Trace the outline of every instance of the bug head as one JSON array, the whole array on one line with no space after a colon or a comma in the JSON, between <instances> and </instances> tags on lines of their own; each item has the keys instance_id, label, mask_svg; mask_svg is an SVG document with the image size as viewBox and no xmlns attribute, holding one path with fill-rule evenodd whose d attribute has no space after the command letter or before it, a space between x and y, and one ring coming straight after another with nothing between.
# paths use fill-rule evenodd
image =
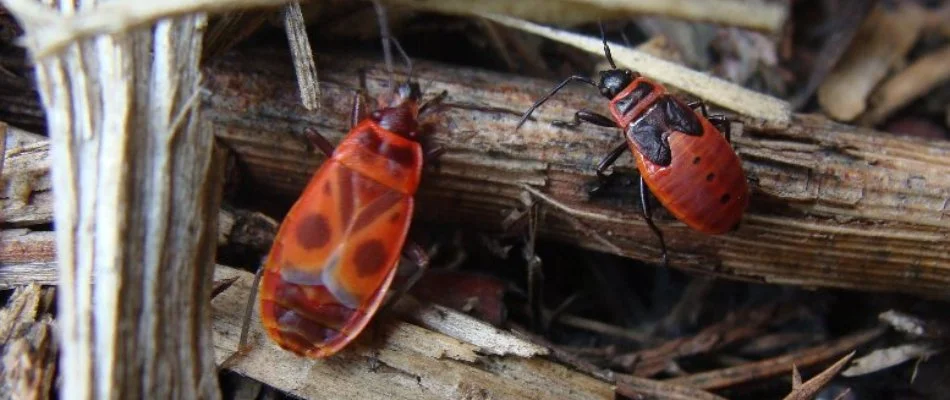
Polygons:
<instances>
[{"instance_id":1,"label":"bug head","mask_svg":"<svg viewBox=\"0 0 950 400\"><path fill-rule=\"evenodd\" d=\"M421 90L418 84L409 80L399 85L387 101L382 104L382 108L372 114L372 118L383 128L410 139L418 140L419 132L418 113L419 115L419 101L421 97Z\"/></svg>"},{"instance_id":2,"label":"bug head","mask_svg":"<svg viewBox=\"0 0 950 400\"><path fill-rule=\"evenodd\" d=\"M416 103L421 99L422 95L420 87L418 83L408 80L401 84L396 88L394 102L397 104L390 104L390 106L396 106L399 104L409 101Z\"/></svg>"},{"instance_id":3,"label":"bug head","mask_svg":"<svg viewBox=\"0 0 950 400\"><path fill-rule=\"evenodd\" d=\"M632 83L637 78L641 75L628 69L614 69L606 70L600 72L600 79L597 86L603 96L609 99L613 99L619 93Z\"/></svg>"},{"instance_id":4,"label":"bug head","mask_svg":"<svg viewBox=\"0 0 950 400\"><path fill-rule=\"evenodd\" d=\"M603 96L609 99L613 99L620 92L632 83L640 74L625 68L618 68L612 56L606 37L605 31L602 23L598 22L604 50L604 54L610 64L611 69L600 72L600 80L597 86Z\"/></svg>"}]
</instances>

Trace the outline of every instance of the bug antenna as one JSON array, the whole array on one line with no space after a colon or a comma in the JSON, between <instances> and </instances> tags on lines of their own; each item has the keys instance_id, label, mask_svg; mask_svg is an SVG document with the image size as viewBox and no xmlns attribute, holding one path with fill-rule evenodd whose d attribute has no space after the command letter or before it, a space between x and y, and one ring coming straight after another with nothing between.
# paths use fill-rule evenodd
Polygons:
<instances>
[{"instance_id":1,"label":"bug antenna","mask_svg":"<svg viewBox=\"0 0 950 400\"><path fill-rule=\"evenodd\" d=\"M413 65L410 58L398 41L395 37L389 37L392 43L403 58L408 67L407 78L407 82L411 81L413 69Z\"/></svg>"},{"instance_id":2,"label":"bug antenna","mask_svg":"<svg viewBox=\"0 0 950 400\"><path fill-rule=\"evenodd\" d=\"M385 62L389 73L389 78L388 83L390 88L394 88L393 81L393 77L394 73L393 69L392 56L390 45L391 38L386 10L378 0L372 0L378 19Z\"/></svg>"},{"instance_id":3,"label":"bug antenna","mask_svg":"<svg viewBox=\"0 0 950 400\"><path fill-rule=\"evenodd\" d=\"M601 35L604 48L605 55L609 63L613 69L616 69L617 67L613 59L608 45L606 39L605 31L602 22L598 20L598 23Z\"/></svg>"}]
</instances>

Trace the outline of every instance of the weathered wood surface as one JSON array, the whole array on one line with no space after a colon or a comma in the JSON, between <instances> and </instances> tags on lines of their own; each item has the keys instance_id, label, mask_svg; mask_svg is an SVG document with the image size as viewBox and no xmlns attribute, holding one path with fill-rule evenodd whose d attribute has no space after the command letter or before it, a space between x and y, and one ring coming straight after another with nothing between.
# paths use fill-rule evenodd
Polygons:
<instances>
[{"instance_id":1,"label":"weathered wood surface","mask_svg":"<svg viewBox=\"0 0 950 400\"><path fill-rule=\"evenodd\" d=\"M56 258L59 269L57 295L57 331L61 348L59 395L70 398L220 398L211 346L210 299L223 157L216 155L209 129L201 129L198 104L201 33L207 18L202 14L167 19L130 31L82 39L82 29L63 21L61 12L73 16L103 15L96 4L64 1L47 4L8 0L3 3L24 27L27 46L35 63L36 83L46 114L50 143L46 188L39 188L30 172L6 174L16 181L13 199L28 210L34 193L55 192L52 209L55 216ZM25 226L29 221L5 219L10 224ZM43 47L42 39L52 39L55 47ZM122 19L111 14L110 27ZM32 170L43 175L44 167ZM34 159L33 167L45 161Z\"/></svg>"},{"instance_id":2,"label":"weathered wood surface","mask_svg":"<svg viewBox=\"0 0 950 400\"><path fill-rule=\"evenodd\" d=\"M695 234L660 210L655 214L671 245L672 265L722 276L793 284L907 292L942 297L950 281L950 218L949 147L946 142L927 142L831 123L819 117L798 115L791 129L766 131L749 126L734 141L753 186L753 204L741 230L732 235L713 237ZM633 185L622 187L606 198L589 200L582 187L593 179L592 167L618 136L605 129L584 128L577 132L551 128L546 122L569 115L572 109L602 100L582 90L570 89L537 112L543 123L529 123L517 133L511 130L519 112L550 83L424 64L418 69L430 93L447 88L449 108L440 120L436 139L448 148L441 171L427 173L421 193L420 220L446 220L472 224L487 230L499 230L511 211L524 208L525 185L575 211L571 214L549 203L540 230L546 237L655 262L657 244L639 217ZM356 67L375 67L370 60L350 62L326 56L323 112L313 113L300 108L288 56L272 53L255 61L230 59L207 70L209 95L206 112L221 143L236 152L240 171L255 185L293 199L323 157L307 150L306 141L295 134L312 125L333 140L338 140L348 121L349 100L356 85ZM48 164L45 144L28 143L8 150L3 180L4 221L17 227L51 223ZM370 69L369 84L376 94L385 77L379 69ZM633 174L631 159L623 156L620 171Z\"/></svg>"},{"instance_id":3,"label":"weathered wood surface","mask_svg":"<svg viewBox=\"0 0 950 400\"><path fill-rule=\"evenodd\" d=\"M404 399L546 399L551 398L596 399L614 398L613 375L608 372L600 379L548 360L549 350L451 309L414 302L411 297L405 297L392 308L399 319L392 318L393 313L384 312L350 345L332 358L321 360L303 358L278 348L262 330L257 311L251 319L250 350L246 355L235 355L253 274L224 266L217 266L215 276L216 282L236 278L233 284L213 299L215 355L219 365L294 395L304 398L360 399L371 398ZM627 392L658 399L720 399L699 389L639 378L615 377L624 381Z\"/></svg>"},{"instance_id":4,"label":"weathered wood surface","mask_svg":"<svg viewBox=\"0 0 950 400\"><path fill-rule=\"evenodd\" d=\"M660 210L655 215L667 238L672 266L732 278L789 284L903 292L945 297L950 283L950 142L928 142L837 124L819 116L795 115L788 129L761 129L751 120L734 137L734 143L752 185L752 204L739 232L721 236L706 236L692 231ZM658 246L637 212L634 185L622 186L605 198L589 199L585 187L594 179L593 167L619 138L618 131L585 126L575 131L551 127L550 120L567 118L579 107L603 108L604 100L588 88L569 88L534 114L538 122L529 122L517 132L512 130L521 113L554 83L545 81L417 61L414 73L429 95L448 90L447 109L437 119L435 140L447 148L440 171L427 173L420 191L419 220L461 222L489 230L502 230L505 219L525 206L526 197L546 204L539 232L545 237L645 260L658 261ZM292 67L285 53L267 52L233 54L206 69L205 115L212 123L215 136L237 156L241 170L258 189L295 198L324 157L309 149L300 134L311 126L335 142L347 129L352 96L358 84L358 69L366 67L370 93L379 94L386 80L384 69L371 60L321 56L321 113L307 112L300 106ZM618 165L620 172L633 173L632 158L625 156Z\"/></svg>"},{"instance_id":5,"label":"weathered wood surface","mask_svg":"<svg viewBox=\"0 0 950 400\"><path fill-rule=\"evenodd\" d=\"M0 311L0 376L0 399L45 399L54 397L59 345L55 336L56 324L53 319L54 307L54 288L42 288L40 284L28 284L17 288Z\"/></svg>"},{"instance_id":6,"label":"weathered wood surface","mask_svg":"<svg viewBox=\"0 0 950 400\"><path fill-rule=\"evenodd\" d=\"M335 398L339 399L377 397L400 399L435 398L563 398L566 394L573 398L612 398L615 389L624 393L663 400L707 399L718 400L722 398L700 389L632 376L618 376L605 369L572 367L552 360L560 350L552 350L454 310L435 305L418 303L412 296L406 296L389 310L381 313L359 338L335 357L325 360L309 360L280 349L266 337L261 327L256 307L250 323L249 343L253 346L245 356L236 353L252 278L252 273L217 264L214 277L215 296L212 301L213 335L215 358L217 364L285 392L305 398ZM55 279L56 263L33 263L34 271L22 274L6 274L12 264L0 266L0 282L22 288L32 284L50 284L36 277L49 276Z\"/></svg>"}]
</instances>

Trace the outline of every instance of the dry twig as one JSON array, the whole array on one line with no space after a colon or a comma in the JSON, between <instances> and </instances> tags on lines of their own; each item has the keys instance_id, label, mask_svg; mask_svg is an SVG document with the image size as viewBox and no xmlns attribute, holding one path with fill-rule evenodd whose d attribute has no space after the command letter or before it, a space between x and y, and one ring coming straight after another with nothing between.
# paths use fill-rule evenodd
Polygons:
<instances>
[{"instance_id":1,"label":"dry twig","mask_svg":"<svg viewBox=\"0 0 950 400\"><path fill-rule=\"evenodd\" d=\"M320 94L319 83L314 57L307 34L305 21L298 1L292 1L284 7L284 24L296 73L301 100L303 107L310 111L315 111L319 106L318 98Z\"/></svg>"},{"instance_id":2,"label":"dry twig","mask_svg":"<svg viewBox=\"0 0 950 400\"><path fill-rule=\"evenodd\" d=\"M885 330L881 328L874 328L848 335L830 342L777 357L748 363L739 366L699 373L672 379L667 382L688 385L709 390L728 387L741 383L779 375L790 372L793 366L804 367L821 363L833 357L861 346L880 336Z\"/></svg>"},{"instance_id":3,"label":"dry twig","mask_svg":"<svg viewBox=\"0 0 950 400\"><path fill-rule=\"evenodd\" d=\"M822 389L829 383L854 355L854 350L830 366L825 370L812 378L806 382L802 383L797 368L793 369L794 375L797 379L790 394L785 397L784 400L807 400L815 398Z\"/></svg>"},{"instance_id":4,"label":"dry twig","mask_svg":"<svg viewBox=\"0 0 950 400\"><path fill-rule=\"evenodd\" d=\"M850 377L863 375L872 373L895 366L914 359L924 359L944 351L944 346L934 343L911 343L875 350L855 360L853 364L847 369L842 372L843 376Z\"/></svg>"},{"instance_id":5,"label":"dry twig","mask_svg":"<svg viewBox=\"0 0 950 400\"><path fill-rule=\"evenodd\" d=\"M773 318L777 307L773 304L756 309L746 310L729 314L723 321L705 328L695 335L671 340L644 350L619 356L612 360L614 364L628 370L632 370L636 376L651 376L663 371L667 366L678 358L705 353L754 336L760 334Z\"/></svg>"},{"instance_id":6,"label":"dry twig","mask_svg":"<svg viewBox=\"0 0 950 400\"><path fill-rule=\"evenodd\" d=\"M750 118L760 120L762 124L778 128L787 127L792 110L787 102L750 90L723 80L618 44L611 43L611 54L619 65L631 68L664 84L670 85L708 101L734 111ZM603 55L603 45L600 39L577 34L568 31L555 29L500 15L484 15L484 17L504 25L536 34L573 46L597 55Z\"/></svg>"},{"instance_id":7,"label":"dry twig","mask_svg":"<svg viewBox=\"0 0 950 400\"><path fill-rule=\"evenodd\" d=\"M464 0L421 1L417 0L387 0L387 2L447 13L468 15L489 14L504 14L533 21L571 25L611 18L621 18L625 16L655 15L687 20L708 22L772 32L779 32L789 13L788 4L760 2L748 2L732 0L682 0L674 2L663 0L620 1L616 0L524 0L515 2L501 1L487 1L473 2Z\"/></svg>"},{"instance_id":8,"label":"dry twig","mask_svg":"<svg viewBox=\"0 0 950 400\"><path fill-rule=\"evenodd\" d=\"M31 50L35 58L41 58L61 50L72 42L83 40L95 35L120 33L149 24L161 19L199 14L205 12L231 11L242 8L277 6L284 4L292 0L186 0L153 2L149 1L107 2L85 7L70 15L62 15L46 6L31 0L3 0L4 5L20 20L26 31L26 36L19 40Z\"/></svg>"}]
</instances>

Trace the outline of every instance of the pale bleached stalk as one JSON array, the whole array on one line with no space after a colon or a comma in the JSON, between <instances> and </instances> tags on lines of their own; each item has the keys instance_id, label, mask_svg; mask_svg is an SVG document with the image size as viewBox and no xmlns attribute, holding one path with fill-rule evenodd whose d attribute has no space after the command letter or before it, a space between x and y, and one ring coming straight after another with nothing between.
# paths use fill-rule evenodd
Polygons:
<instances>
[{"instance_id":1,"label":"pale bleached stalk","mask_svg":"<svg viewBox=\"0 0 950 400\"><path fill-rule=\"evenodd\" d=\"M216 233L220 177L213 154L213 138L209 129L198 129L199 61L205 15L199 14L169 19L118 34L86 37L69 24L58 24L71 19L35 3L16 1L6 3L31 38L53 38L60 51L54 54L34 40L25 42L36 62L38 87L48 119L59 279L58 316L62 346L60 396L73 399L102 398L219 398L210 335L210 286ZM75 11L71 0L59 6L63 14L86 15L122 2L108 3L100 7L88 2ZM110 25L139 26L120 15Z\"/></svg>"},{"instance_id":2,"label":"pale bleached stalk","mask_svg":"<svg viewBox=\"0 0 950 400\"><path fill-rule=\"evenodd\" d=\"M653 56L643 52L614 43L610 43L612 56L619 66L628 67L656 81L678 88L702 99L734 111L746 117L757 120L766 125L777 128L788 127L791 117L791 109L788 103L782 100L753 91L727 81ZM603 55L604 49L601 39L552 28L500 15L484 15L484 17L504 25L542 36L576 47L594 54Z\"/></svg>"}]
</instances>

